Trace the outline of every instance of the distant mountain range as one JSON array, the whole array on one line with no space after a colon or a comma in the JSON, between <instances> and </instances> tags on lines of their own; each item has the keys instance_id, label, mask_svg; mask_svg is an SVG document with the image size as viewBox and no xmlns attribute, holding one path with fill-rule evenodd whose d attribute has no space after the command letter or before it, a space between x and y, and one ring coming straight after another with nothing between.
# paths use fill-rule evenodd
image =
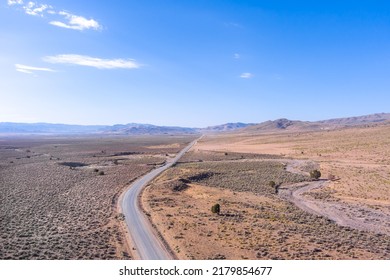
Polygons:
<instances>
[{"instance_id":1,"label":"distant mountain range","mask_svg":"<svg viewBox=\"0 0 390 280\"><path fill-rule=\"evenodd\" d=\"M56 124L44 123L22 123L2 122L0 125L0 133L15 134L63 134L96 133L105 131L109 126L93 125L89 126L79 125Z\"/></svg>"},{"instance_id":2,"label":"distant mountain range","mask_svg":"<svg viewBox=\"0 0 390 280\"><path fill-rule=\"evenodd\" d=\"M196 129L191 128L164 126L158 126L147 124L140 124L132 123L123 125L119 124L111 126L95 125L73 125L61 124L39 123L8 123L0 123L0 133L7 134L114 134L125 135L164 134L193 134L198 133Z\"/></svg>"},{"instance_id":3,"label":"distant mountain range","mask_svg":"<svg viewBox=\"0 0 390 280\"><path fill-rule=\"evenodd\" d=\"M270 132L293 131L308 131L325 130L329 130L348 127L370 125L382 123L390 122L390 114L386 113L379 113L381 114L376 114L354 117L332 119L314 122L293 120L284 119L280 119L272 121L268 121L245 128L239 131L244 133L263 132Z\"/></svg>"},{"instance_id":4,"label":"distant mountain range","mask_svg":"<svg viewBox=\"0 0 390 280\"><path fill-rule=\"evenodd\" d=\"M320 130L326 130L352 126L390 122L390 114L382 113L356 117L342 118L313 122L282 119L255 124L251 123L230 123L202 128L194 128L170 126L159 126L148 124L141 124L133 123L108 126L100 125L73 125L61 124L39 123L16 123L6 122L0 123L0 133L3 134L93 134L111 135L150 135L173 134L187 134L214 133L234 131L246 133L281 131L297 131Z\"/></svg>"}]
</instances>

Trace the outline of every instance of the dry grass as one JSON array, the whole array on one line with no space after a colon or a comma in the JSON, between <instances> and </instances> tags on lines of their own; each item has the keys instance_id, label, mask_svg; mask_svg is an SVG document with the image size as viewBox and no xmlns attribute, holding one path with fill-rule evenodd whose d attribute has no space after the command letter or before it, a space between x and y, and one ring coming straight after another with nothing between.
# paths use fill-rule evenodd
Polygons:
<instances>
[{"instance_id":1,"label":"dry grass","mask_svg":"<svg viewBox=\"0 0 390 280\"><path fill-rule=\"evenodd\" d=\"M164 162L167 154L176 153L190 139L182 138L156 137L139 138L116 138L92 139L9 139L0 143L0 259L126 259L131 258L122 227L122 219L117 213L117 199L131 181L152 169L154 165ZM161 143L165 145L179 143L173 146L160 147ZM99 175L101 171L105 175Z\"/></svg>"}]
</instances>

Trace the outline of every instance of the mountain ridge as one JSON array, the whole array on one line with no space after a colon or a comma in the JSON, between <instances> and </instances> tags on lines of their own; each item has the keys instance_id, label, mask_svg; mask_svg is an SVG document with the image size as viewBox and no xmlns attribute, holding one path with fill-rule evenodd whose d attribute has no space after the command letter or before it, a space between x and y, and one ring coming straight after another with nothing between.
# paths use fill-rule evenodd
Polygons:
<instances>
[{"instance_id":1,"label":"mountain ridge","mask_svg":"<svg viewBox=\"0 0 390 280\"><path fill-rule=\"evenodd\" d=\"M261 123L244 123L240 122L223 124L204 128L197 128L174 126L160 126L156 125L135 123L108 125L84 125L56 124L40 122L41 123L26 123L0 122L0 133L3 134L85 134L116 135L150 135L173 134L194 134L205 133L242 132L261 132L284 131L313 130L326 130L346 127L390 122L390 113L378 113L369 115L341 118L336 118L318 121L309 121L291 120L284 118L266 121Z\"/></svg>"},{"instance_id":2,"label":"mountain ridge","mask_svg":"<svg viewBox=\"0 0 390 280\"><path fill-rule=\"evenodd\" d=\"M374 124L390 122L390 113L379 113L373 114L360 116L341 118L335 118L326 120L314 121L309 121L291 120L283 118L272 121L268 121L264 122L239 130L241 132L260 132L303 131L328 130L349 127L353 127Z\"/></svg>"}]
</instances>

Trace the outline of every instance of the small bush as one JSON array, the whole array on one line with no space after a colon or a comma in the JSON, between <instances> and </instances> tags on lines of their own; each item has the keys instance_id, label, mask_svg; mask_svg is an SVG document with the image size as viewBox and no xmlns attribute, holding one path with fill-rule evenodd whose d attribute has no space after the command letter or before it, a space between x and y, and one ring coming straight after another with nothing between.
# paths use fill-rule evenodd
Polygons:
<instances>
[{"instance_id":1,"label":"small bush","mask_svg":"<svg viewBox=\"0 0 390 280\"><path fill-rule=\"evenodd\" d=\"M315 169L316 170L312 170L310 173L310 177L313 179L318 180L321 176L321 172L319 170Z\"/></svg>"},{"instance_id":2,"label":"small bush","mask_svg":"<svg viewBox=\"0 0 390 280\"><path fill-rule=\"evenodd\" d=\"M214 213L219 214L220 212L220 204L216 204L211 207L211 212Z\"/></svg>"},{"instance_id":3,"label":"small bush","mask_svg":"<svg viewBox=\"0 0 390 280\"><path fill-rule=\"evenodd\" d=\"M96 168L92 171L96 172L99 172L99 169Z\"/></svg>"},{"instance_id":4,"label":"small bush","mask_svg":"<svg viewBox=\"0 0 390 280\"><path fill-rule=\"evenodd\" d=\"M99 173L98 171L98 175L104 175L105 174L104 171L100 171Z\"/></svg>"},{"instance_id":5,"label":"small bush","mask_svg":"<svg viewBox=\"0 0 390 280\"><path fill-rule=\"evenodd\" d=\"M270 187L274 188L276 185L276 183L274 181L270 181L269 184Z\"/></svg>"}]
</instances>

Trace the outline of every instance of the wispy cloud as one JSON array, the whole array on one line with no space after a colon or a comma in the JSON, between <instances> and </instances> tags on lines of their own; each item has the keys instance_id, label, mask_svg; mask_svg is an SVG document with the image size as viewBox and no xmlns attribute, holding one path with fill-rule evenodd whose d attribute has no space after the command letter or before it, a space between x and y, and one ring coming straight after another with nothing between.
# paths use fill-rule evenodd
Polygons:
<instances>
[{"instance_id":1,"label":"wispy cloud","mask_svg":"<svg viewBox=\"0 0 390 280\"><path fill-rule=\"evenodd\" d=\"M242 56L238 53L235 53L234 55L234 59L240 59L241 57Z\"/></svg>"},{"instance_id":2,"label":"wispy cloud","mask_svg":"<svg viewBox=\"0 0 390 280\"><path fill-rule=\"evenodd\" d=\"M66 23L59 21L52 21L48 23L52 24L52 25L64 28L78 30L93 29L97 30L102 28L101 27L99 23L93 19L89 19L89 20L81 16L74 15L64 11L62 11L58 13L59 15L64 16L67 21L67 23Z\"/></svg>"},{"instance_id":3,"label":"wispy cloud","mask_svg":"<svg viewBox=\"0 0 390 280\"><path fill-rule=\"evenodd\" d=\"M23 0L8 0L7 2L9 6L16 5L21 5L23 4Z\"/></svg>"},{"instance_id":4,"label":"wispy cloud","mask_svg":"<svg viewBox=\"0 0 390 280\"><path fill-rule=\"evenodd\" d=\"M254 77L255 76L251 73L247 72L243 73L240 75L240 78L249 79Z\"/></svg>"},{"instance_id":5,"label":"wispy cloud","mask_svg":"<svg viewBox=\"0 0 390 280\"><path fill-rule=\"evenodd\" d=\"M37 71L51 72L55 72L55 71L49 68L36 67L19 64L15 64L16 71L28 74L33 74Z\"/></svg>"},{"instance_id":6,"label":"wispy cloud","mask_svg":"<svg viewBox=\"0 0 390 280\"><path fill-rule=\"evenodd\" d=\"M99 30L103 27L97 21L92 18L88 19L82 16L76 15L69 12L62 10L57 12L51 5L45 4L39 4L35 2L30 1L25 3L23 0L8 0L7 2L9 6L21 7L24 12L29 15L36 16L47 17L49 20L49 24L59 27L69 29L78 30L82 31L88 29Z\"/></svg>"},{"instance_id":7,"label":"wispy cloud","mask_svg":"<svg viewBox=\"0 0 390 280\"><path fill-rule=\"evenodd\" d=\"M63 55L50 56L44 57L43 60L50 63L59 64L77 65L84 66L93 67L99 69L135 69L140 67L141 65L136 62L132 59L110 59L96 58L88 56L72 54L61 54Z\"/></svg>"}]
</instances>

